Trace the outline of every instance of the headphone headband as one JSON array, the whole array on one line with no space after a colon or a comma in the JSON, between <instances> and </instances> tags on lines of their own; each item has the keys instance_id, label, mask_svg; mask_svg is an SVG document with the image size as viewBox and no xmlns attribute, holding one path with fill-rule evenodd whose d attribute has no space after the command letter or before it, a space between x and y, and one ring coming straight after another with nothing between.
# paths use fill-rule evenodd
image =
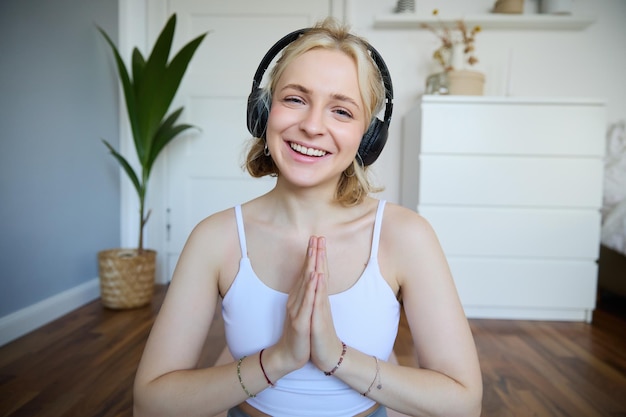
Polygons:
<instances>
[{"instance_id":1,"label":"headphone headband","mask_svg":"<svg viewBox=\"0 0 626 417\"><path fill-rule=\"evenodd\" d=\"M393 88L390 74L382 57L374 47L364 41L369 52L380 73L385 90L385 109L383 122L375 116L363 137L360 145L357 159L359 163L366 166L372 164L379 156L386 142L393 109ZM284 36L273 45L266 53L260 63L254 75L250 96L248 98L248 108L247 119L248 129L253 136L264 138L268 115L268 110L260 98L262 94L260 86L264 75L272 61L283 49L296 40L311 29L305 28L296 30Z\"/></svg>"},{"instance_id":2,"label":"headphone headband","mask_svg":"<svg viewBox=\"0 0 626 417\"><path fill-rule=\"evenodd\" d=\"M297 39L309 29L299 29L288 34L283 37L272 46L266 53L260 63L256 71L253 79L252 90L251 92L254 92L256 88L259 88L264 74L274 58L287 46Z\"/></svg>"}]
</instances>

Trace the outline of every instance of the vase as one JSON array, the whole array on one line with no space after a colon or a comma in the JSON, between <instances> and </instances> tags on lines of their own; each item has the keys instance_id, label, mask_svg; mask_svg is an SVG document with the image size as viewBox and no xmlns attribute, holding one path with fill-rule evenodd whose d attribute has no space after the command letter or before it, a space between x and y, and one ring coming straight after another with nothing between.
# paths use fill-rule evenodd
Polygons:
<instances>
[{"instance_id":1,"label":"vase","mask_svg":"<svg viewBox=\"0 0 626 417\"><path fill-rule=\"evenodd\" d=\"M484 74L478 71L466 70L452 70L447 73L448 89L448 94L453 95L468 95L479 96L483 94L485 79Z\"/></svg>"},{"instance_id":2,"label":"vase","mask_svg":"<svg viewBox=\"0 0 626 417\"><path fill-rule=\"evenodd\" d=\"M156 252L152 250L145 250L141 252L131 249L111 249L98 252L98 257L101 299L104 306L111 309L130 309L145 306L151 302L154 290L156 263Z\"/></svg>"},{"instance_id":3,"label":"vase","mask_svg":"<svg viewBox=\"0 0 626 417\"><path fill-rule=\"evenodd\" d=\"M448 94L448 81L447 72L443 71L441 72L429 75L426 80L426 85L425 94L432 95L444 95Z\"/></svg>"}]
</instances>

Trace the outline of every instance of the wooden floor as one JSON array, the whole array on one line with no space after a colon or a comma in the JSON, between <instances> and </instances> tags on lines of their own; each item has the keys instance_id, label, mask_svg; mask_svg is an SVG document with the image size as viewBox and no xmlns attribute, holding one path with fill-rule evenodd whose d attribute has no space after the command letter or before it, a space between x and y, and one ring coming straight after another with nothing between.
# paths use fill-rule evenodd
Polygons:
<instances>
[{"instance_id":1,"label":"wooden floor","mask_svg":"<svg viewBox=\"0 0 626 417\"><path fill-rule=\"evenodd\" d=\"M626 416L626 311L622 301L601 300L600 307L594 314L593 324L562 322L471 320L484 377L483 417L534 416L566 416L571 417ZM155 314L163 298L165 287L158 287L152 306L140 309L118 312L104 309L97 300L19 339L0 348L0 416L56 417L71 416L132 416L132 383L136 367ZM213 364L224 348L223 327L221 320L216 320L202 358L202 363ZM408 330L403 319L395 350L398 362L407 365L415 364Z\"/></svg>"}]
</instances>

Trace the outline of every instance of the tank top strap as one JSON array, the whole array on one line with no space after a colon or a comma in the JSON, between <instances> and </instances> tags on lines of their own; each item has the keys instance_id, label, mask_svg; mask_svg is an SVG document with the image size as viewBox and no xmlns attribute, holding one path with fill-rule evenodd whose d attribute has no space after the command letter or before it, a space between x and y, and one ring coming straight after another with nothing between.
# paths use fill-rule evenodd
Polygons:
<instances>
[{"instance_id":1,"label":"tank top strap","mask_svg":"<svg viewBox=\"0 0 626 417\"><path fill-rule=\"evenodd\" d=\"M373 235L372 239L370 259L376 261L378 252L380 236L382 224L384 209L386 201L384 200L379 200L378 206L375 219Z\"/></svg>"},{"instance_id":2,"label":"tank top strap","mask_svg":"<svg viewBox=\"0 0 626 417\"><path fill-rule=\"evenodd\" d=\"M242 258L246 258L248 257L246 241L244 226L243 217L241 207L241 205L237 205L233 208L235 209L235 213L238 233Z\"/></svg>"}]
</instances>

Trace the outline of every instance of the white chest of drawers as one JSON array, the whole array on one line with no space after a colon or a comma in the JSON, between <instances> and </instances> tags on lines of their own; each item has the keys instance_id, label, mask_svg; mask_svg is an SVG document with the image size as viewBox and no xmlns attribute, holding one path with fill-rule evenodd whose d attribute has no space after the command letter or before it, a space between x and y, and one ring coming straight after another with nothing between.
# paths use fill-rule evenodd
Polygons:
<instances>
[{"instance_id":1,"label":"white chest of drawers","mask_svg":"<svg viewBox=\"0 0 626 417\"><path fill-rule=\"evenodd\" d=\"M603 162L606 115L604 102L596 100L488 97L424 96L404 118L403 135L402 203L426 217L435 228L447 257L467 316L489 318L589 321L595 305L601 217Z\"/></svg>"}]
</instances>

